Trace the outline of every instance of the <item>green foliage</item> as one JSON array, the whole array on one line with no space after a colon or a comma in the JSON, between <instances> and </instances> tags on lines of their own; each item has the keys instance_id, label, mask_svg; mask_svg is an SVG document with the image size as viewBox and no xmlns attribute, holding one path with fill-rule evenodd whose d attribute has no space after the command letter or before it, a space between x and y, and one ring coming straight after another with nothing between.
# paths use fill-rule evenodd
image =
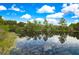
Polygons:
<instances>
[{"instance_id":1,"label":"green foliage","mask_svg":"<svg viewBox=\"0 0 79 59\"><path fill-rule=\"evenodd\" d=\"M7 31L9 30L9 26L7 25L0 25L0 29Z\"/></svg>"},{"instance_id":2,"label":"green foliage","mask_svg":"<svg viewBox=\"0 0 79 59\"><path fill-rule=\"evenodd\" d=\"M7 20L3 23L6 25L16 25L18 23L14 20Z\"/></svg>"},{"instance_id":3,"label":"green foliage","mask_svg":"<svg viewBox=\"0 0 79 59\"><path fill-rule=\"evenodd\" d=\"M62 26L66 26L67 24L66 25L66 20L63 18L61 18L59 24Z\"/></svg>"},{"instance_id":4,"label":"green foliage","mask_svg":"<svg viewBox=\"0 0 79 59\"><path fill-rule=\"evenodd\" d=\"M2 16L0 16L0 29L1 29L5 30L3 31L14 32L20 36L34 36L42 34L48 35L52 33L61 32L69 32L73 31L71 32L77 31L78 33L79 27L79 23L75 24L71 24L70 26L67 26L67 23L65 19L63 18L61 18L59 22L60 26L59 25L57 26L58 25L49 24L47 20L45 19L46 20L42 23L38 21L34 20L34 22L27 21L27 23L21 22L17 23L17 21L11 20L6 20L2 19Z\"/></svg>"},{"instance_id":5,"label":"green foliage","mask_svg":"<svg viewBox=\"0 0 79 59\"><path fill-rule=\"evenodd\" d=\"M20 27L24 27L25 23L21 22L20 22L16 24Z\"/></svg>"},{"instance_id":6,"label":"green foliage","mask_svg":"<svg viewBox=\"0 0 79 59\"><path fill-rule=\"evenodd\" d=\"M75 31L79 32L79 23L73 23L69 25L69 29L70 28L74 31Z\"/></svg>"},{"instance_id":7,"label":"green foliage","mask_svg":"<svg viewBox=\"0 0 79 59\"><path fill-rule=\"evenodd\" d=\"M4 19L3 21L2 16L0 16L0 25L3 24L4 24Z\"/></svg>"}]
</instances>

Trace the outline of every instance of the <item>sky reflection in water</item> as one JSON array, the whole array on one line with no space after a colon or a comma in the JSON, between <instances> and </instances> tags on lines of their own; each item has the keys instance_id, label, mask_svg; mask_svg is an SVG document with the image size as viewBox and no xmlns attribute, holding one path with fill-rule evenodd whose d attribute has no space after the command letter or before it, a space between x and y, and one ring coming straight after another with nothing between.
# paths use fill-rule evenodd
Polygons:
<instances>
[{"instance_id":1,"label":"sky reflection in water","mask_svg":"<svg viewBox=\"0 0 79 59\"><path fill-rule=\"evenodd\" d=\"M11 52L11 54L19 54L23 55L21 54L25 55L23 54L30 55L65 55L63 54L68 55L68 54L72 55L70 54L77 55L78 54L79 56L79 41L76 37L72 37L68 35L64 35L58 36L60 35L55 35L51 37L46 40L45 41L42 37L41 39L37 38L37 40L34 40L34 38L29 38L27 41L27 38L23 37L25 38L21 38L17 39L16 45L16 49L15 47Z\"/></svg>"}]
</instances>

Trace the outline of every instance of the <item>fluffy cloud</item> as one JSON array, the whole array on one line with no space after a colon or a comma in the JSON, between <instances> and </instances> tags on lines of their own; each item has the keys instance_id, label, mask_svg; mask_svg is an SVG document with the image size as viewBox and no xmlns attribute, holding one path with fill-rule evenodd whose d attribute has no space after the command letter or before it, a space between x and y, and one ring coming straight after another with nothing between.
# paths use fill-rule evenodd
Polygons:
<instances>
[{"instance_id":1,"label":"fluffy cloud","mask_svg":"<svg viewBox=\"0 0 79 59\"><path fill-rule=\"evenodd\" d=\"M31 15L27 14L26 14L22 16L21 17L21 18L26 19L31 19Z\"/></svg>"},{"instance_id":2,"label":"fluffy cloud","mask_svg":"<svg viewBox=\"0 0 79 59\"><path fill-rule=\"evenodd\" d=\"M67 3L63 4L62 8L63 7L67 7Z\"/></svg>"},{"instance_id":3,"label":"fluffy cloud","mask_svg":"<svg viewBox=\"0 0 79 59\"><path fill-rule=\"evenodd\" d=\"M79 18L78 16L73 16L70 18Z\"/></svg>"},{"instance_id":4,"label":"fluffy cloud","mask_svg":"<svg viewBox=\"0 0 79 59\"><path fill-rule=\"evenodd\" d=\"M60 20L56 20L63 17L64 13L60 12L57 13L48 15L47 14L46 18L49 24L50 23L56 25L58 25L59 21Z\"/></svg>"},{"instance_id":5,"label":"fluffy cloud","mask_svg":"<svg viewBox=\"0 0 79 59\"><path fill-rule=\"evenodd\" d=\"M70 18L79 18L79 4L70 4L70 5L62 8L61 10L64 14L70 12L74 13L75 15ZM63 3L63 5L64 5L64 4Z\"/></svg>"},{"instance_id":6,"label":"fluffy cloud","mask_svg":"<svg viewBox=\"0 0 79 59\"><path fill-rule=\"evenodd\" d=\"M21 12L25 12L19 8L18 9L14 3L11 8L8 10L20 11Z\"/></svg>"},{"instance_id":7,"label":"fluffy cloud","mask_svg":"<svg viewBox=\"0 0 79 59\"><path fill-rule=\"evenodd\" d=\"M59 12L58 13L47 15L46 18L62 18L64 14L65 13Z\"/></svg>"},{"instance_id":8,"label":"fluffy cloud","mask_svg":"<svg viewBox=\"0 0 79 59\"><path fill-rule=\"evenodd\" d=\"M47 19L48 23L56 25L58 25L59 21L56 19Z\"/></svg>"},{"instance_id":9,"label":"fluffy cloud","mask_svg":"<svg viewBox=\"0 0 79 59\"><path fill-rule=\"evenodd\" d=\"M7 8L5 6L1 5L0 6L0 10L7 10Z\"/></svg>"},{"instance_id":10,"label":"fluffy cloud","mask_svg":"<svg viewBox=\"0 0 79 59\"><path fill-rule=\"evenodd\" d=\"M55 7L51 6L53 7L46 5L42 6L39 10L38 8L37 13L53 13L55 9Z\"/></svg>"},{"instance_id":11,"label":"fluffy cloud","mask_svg":"<svg viewBox=\"0 0 79 59\"><path fill-rule=\"evenodd\" d=\"M74 14L77 9L78 11L79 5L79 4L71 4L68 6L64 7L61 11L65 13L70 12L74 12Z\"/></svg>"},{"instance_id":12,"label":"fluffy cloud","mask_svg":"<svg viewBox=\"0 0 79 59\"><path fill-rule=\"evenodd\" d=\"M59 21L56 19L46 19L50 25L51 24L58 25ZM33 22L35 21L33 20L36 20L38 23L40 21L42 25L45 20L44 18L36 18L36 19L32 19L28 21Z\"/></svg>"},{"instance_id":13,"label":"fluffy cloud","mask_svg":"<svg viewBox=\"0 0 79 59\"><path fill-rule=\"evenodd\" d=\"M42 25L44 21L44 18L35 18L37 19L32 19L28 21L33 22L34 22L34 20L38 21L36 22L41 22Z\"/></svg>"},{"instance_id":14,"label":"fluffy cloud","mask_svg":"<svg viewBox=\"0 0 79 59\"><path fill-rule=\"evenodd\" d=\"M34 20L43 22L45 20L42 18L37 18Z\"/></svg>"},{"instance_id":15,"label":"fluffy cloud","mask_svg":"<svg viewBox=\"0 0 79 59\"><path fill-rule=\"evenodd\" d=\"M78 16L79 18L79 9L78 9L74 12L75 16Z\"/></svg>"},{"instance_id":16,"label":"fluffy cloud","mask_svg":"<svg viewBox=\"0 0 79 59\"><path fill-rule=\"evenodd\" d=\"M75 19L73 23L78 23L79 21L77 18L76 21Z\"/></svg>"}]
</instances>

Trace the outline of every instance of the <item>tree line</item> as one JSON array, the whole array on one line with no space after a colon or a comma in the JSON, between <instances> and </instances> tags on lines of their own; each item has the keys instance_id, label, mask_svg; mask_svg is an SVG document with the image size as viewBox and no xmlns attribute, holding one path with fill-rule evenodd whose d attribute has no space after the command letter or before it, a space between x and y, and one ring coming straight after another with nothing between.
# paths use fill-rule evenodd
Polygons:
<instances>
[{"instance_id":1,"label":"tree line","mask_svg":"<svg viewBox=\"0 0 79 59\"><path fill-rule=\"evenodd\" d=\"M71 23L68 27L67 25L67 21L63 18L60 19L59 24L60 25L53 25L53 22L52 24L48 23L49 22L45 19L42 25L40 21L39 22L35 20L33 22L27 21L27 23L21 22L17 23L17 21L13 20L5 20L1 17L3 16L0 16L0 30L2 30L10 32L14 32L19 36L28 36L32 37L35 36L39 36L41 34L47 35L51 35L57 33L55 34L60 33L68 33L75 32L79 32L79 22L77 23Z\"/></svg>"}]
</instances>

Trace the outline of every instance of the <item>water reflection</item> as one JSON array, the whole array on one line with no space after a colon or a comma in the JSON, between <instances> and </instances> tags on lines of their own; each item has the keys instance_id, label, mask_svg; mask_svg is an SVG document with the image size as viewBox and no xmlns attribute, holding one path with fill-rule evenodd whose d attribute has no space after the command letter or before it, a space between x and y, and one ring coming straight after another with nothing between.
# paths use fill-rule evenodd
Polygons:
<instances>
[{"instance_id":1,"label":"water reflection","mask_svg":"<svg viewBox=\"0 0 79 59\"><path fill-rule=\"evenodd\" d=\"M48 36L46 35L43 37L44 41L47 41L48 40Z\"/></svg>"},{"instance_id":2,"label":"water reflection","mask_svg":"<svg viewBox=\"0 0 79 59\"><path fill-rule=\"evenodd\" d=\"M64 34L61 34L59 38L59 40L62 44L63 43L66 41L67 36L64 32Z\"/></svg>"},{"instance_id":3,"label":"water reflection","mask_svg":"<svg viewBox=\"0 0 79 59\"><path fill-rule=\"evenodd\" d=\"M10 54L14 54L15 56L15 54L20 55L18 54L25 55L59 55L68 54L66 55L71 54L78 54L79 56L79 33L68 33L70 34L62 33L64 34L57 35L53 35L50 37L47 35L42 35L31 37L26 37L17 39L16 44L16 48L12 49Z\"/></svg>"},{"instance_id":4,"label":"water reflection","mask_svg":"<svg viewBox=\"0 0 79 59\"><path fill-rule=\"evenodd\" d=\"M34 36L34 40L37 40L37 36Z\"/></svg>"},{"instance_id":5,"label":"water reflection","mask_svg":"<svg viewBox=\"0 0 79 59\"><path fill-rule=\"evenodd\" d=\"M75 37L78 39L79 39L79 33L77 32L73 32L75 33L69 33L70 36Z\"/></svg>"}]
</instances>

